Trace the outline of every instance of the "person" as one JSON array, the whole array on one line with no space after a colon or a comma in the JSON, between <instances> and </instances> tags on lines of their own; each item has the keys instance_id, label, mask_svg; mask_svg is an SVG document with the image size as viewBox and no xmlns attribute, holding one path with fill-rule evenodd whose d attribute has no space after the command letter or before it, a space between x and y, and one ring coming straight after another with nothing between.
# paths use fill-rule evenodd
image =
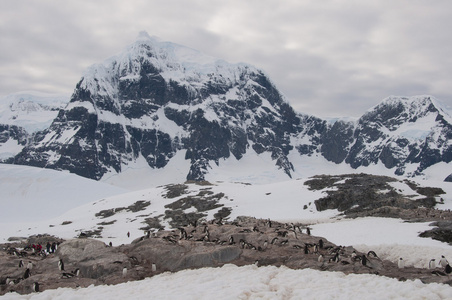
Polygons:
<instances>
[{"instance_id":1,"label":"person","mask_svg":"<svg viewBox=\"0 0 452 300\"><path fill-rule=\"evenodd\" d=\"M130 232L129 233L128 231L127 236L130 237Z\"/></svg>"},{"instance_id":2,"label":"person","mask_svg":"<svg viewBox=\"0 0 452 300\"><path fill-rule=\"evenodd\" d=\"M56 244L54 241L51 245L51 253L54 253L56 249Z\"/></svg>"},{"instance_id":3,"label":"person","mask_svg":"<svg viewBox=\"0 0 452 300\"><path fill-rule=\"evenodd\" d=\"M51 245L49 241L48 241L46 245L47 254L48 253L50 253Z\"/></svg>"}]
</instances>

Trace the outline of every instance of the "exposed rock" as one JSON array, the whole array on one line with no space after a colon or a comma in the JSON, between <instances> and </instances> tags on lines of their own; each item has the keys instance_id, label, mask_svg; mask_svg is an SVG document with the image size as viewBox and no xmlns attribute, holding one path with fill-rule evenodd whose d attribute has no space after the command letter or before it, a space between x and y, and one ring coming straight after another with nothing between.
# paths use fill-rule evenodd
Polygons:
<instances>
[{"instance_id":1,"label":"exposed rock","mask_svg":"<svg viewBox=\"0 0 452 300\"><path fill-rule=\"evenodd\" d=\"M424 282L438 282L451 284L447 276L435 276L430 270L407 267L401 270L393 263L368 254L358 252L351 247L344 247L335 245L323 238L303 233L307 227L302 224L283 224L267 220L260 220L249 217L239 217L234 222L224 224L218 220L193 226L189 225L172 231L165 230L157 231L148 237L144 236L127 245L108 247L102 242L91 239L74 239L61 243L56 253L38 255L29 250L22 250L28 243L5 244L0 252L0 295L13 290L21 294L32 293L32 282L39 282L41 290L54 289L60 287L86 287L92 284L115 284L132 280L138 280L167 271L173 272L186 269L208 267L215 267L230 263L240 266L251 264L258 266L272 265L279 266L284 265L293 269L309 268L327 271L338 271L346 273L375 274L397 278L401 280L420 279ZM30 277L23 280L24 268L19 266L20 257L13 254L18 250L26 252L26 260L33 264ZM58 262L61 258L64 263L64 270L58 270ZM123 276L123 267L128 269L127 275ZM366 256L366 264L362 263L362 256ZM318 260L321 254L324 260Z\"/></svg>"},{"instance_id":2,"label":"exposed rock","mask_svg":"<svg viewBox=\"0 0 452 300\"><path fill-rule=\"evenodd\" d=\"M432 229L427 231L422 232L419 236L422 237L428 237L443 242L448 243L452 246L452 216L449 216L449 220L447 220L434 222L429 226L434 226L436 227Z\"/></svg>"},{"instance_id":3,"label":"exposed rock","mask_svg":"<svg viewBox=\"0 0 452 300\"><path fill-rule=\"evenodd\" d=\"M347 215L352 216L379 215L387 211L380 208L388 208L388 216L393 217L397 217L389 214L395 212L394 208L407 209L416 209L420 207L431 208L437 204L435 197L444 193L443 189L424 187L419 187L416 185L410 185L413 190L427 197L419 199L412 199L400 193L388 183L397 181L393 177L365 174L359 174L337 175L336 176L324 175L315 176L304 183L312 189L320 190L327 188L331 188L325 191L329 195L314 201L317 211L322 211L328 209L337 209Z\"/></svg>"}]
</instances>

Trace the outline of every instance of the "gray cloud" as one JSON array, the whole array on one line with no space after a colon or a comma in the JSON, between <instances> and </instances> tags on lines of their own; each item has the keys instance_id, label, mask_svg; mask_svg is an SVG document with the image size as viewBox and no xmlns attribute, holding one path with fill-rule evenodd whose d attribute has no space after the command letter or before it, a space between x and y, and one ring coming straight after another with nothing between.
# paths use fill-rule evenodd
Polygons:
<instances>
[{"instance_id":1,"label":"gray cloud","mask_svg":"<svg viewBox=\"0 0 452 300\"><path fill-rule=\"evenodd\" d=\"M452 37L447 30L452 27L452 1L437 0L434 4L428 1L407 1L372 0L360 2L349 0L337 1L275 1L271 0L227 1L220 2L203 0L188 1L101 0L97 1L77 0L60 1L54 0L32 1L2 0L0 6L0 95L25 90L35 90L44 92L71 93L87 67L119 52L134 41L139 31L146 30L149 34L202 51L207 54L233 62L247 62L265 71L297 111L323 116L358 116L390 95L431 94L452 107L452 93L449 87L452 80Z\"/></svg>"}]
</instances>

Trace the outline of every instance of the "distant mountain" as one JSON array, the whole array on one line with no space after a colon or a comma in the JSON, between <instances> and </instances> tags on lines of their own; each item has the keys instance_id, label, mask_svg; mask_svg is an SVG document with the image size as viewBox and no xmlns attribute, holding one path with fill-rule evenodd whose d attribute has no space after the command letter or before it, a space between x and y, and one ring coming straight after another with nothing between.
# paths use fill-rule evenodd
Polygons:
<instances>
[{"instance_id":1,"label":"distant mountain","mask_svg":"<svg viewBox=\"0 0 452 300\"><path fill-rule=\"evenodd\" d=\"M98 180L110 175L120 173L130 165L144 159L149 168L158 169L165 168L177 152L182 152L189 163L186 173L187 180L203 180L213 167L218 168L227 159L241 160L245 155L270 156L275 166L290 178L297 170L296 157L322 157L334 164L347 164L354 168L381 164L397 175L418 176L427 168L439 162L449 163L452 159L452 149L449 142L451 133L451 118L432 96L389 97L355 121L339 120L332 122L294 111L263 71L246 64L230 64L186 47L156 39L142 32L136 41L123 52L89 68L77 85L68 105L60 111L49 127L36 133L24 143L23 150L7 162L72 171L79 175Z\"/></svg>"},{"instance_id":2,"label":"distant mountain","mask_svg":"<svg viewBox=\"0 0 452 300\"><path fill-rule=\"evenodd\" d=\"M69 101L69 95L56 95L33 92L19 92L0 98L0 161L13 157L19 153L23 147L27 144L33 133L48 128L57 115L60 109L64 108Z\"/></svg>"},{"instance_id":3,"label":"distant mountain","mask_svg":"<svg viewBox=\"0 0 452 300\"><path fill-rule=\"evenodd\" d=\"M381 161L387 169L393 169L396 175L419 175L427 168L439 162L449 163L452 159L452 117L433 97L425 96L417 96L415 97L389 97L366 113L360 118L354 133L354 142L345 161L354 168L364 166Z\"/></svg>"}]
</instances>

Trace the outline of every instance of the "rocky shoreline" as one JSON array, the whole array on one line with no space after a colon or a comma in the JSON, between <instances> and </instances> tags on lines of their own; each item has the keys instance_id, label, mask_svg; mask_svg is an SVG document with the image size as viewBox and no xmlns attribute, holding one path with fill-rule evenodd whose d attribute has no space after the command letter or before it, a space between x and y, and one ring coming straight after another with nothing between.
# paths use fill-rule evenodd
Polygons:
<instances>
[{"instance_id":1,"label":"rocky shoreline","mask_svg":"<svg viewBox=\"0 0 452 300\"><path fill-rule=\"evenodd\" d=\"M214 221L181 227L175 230L162 230L144 235L131 243L115 247L107 245L100 241L88 238L79 238L65 241L44 235L30 237L27 241L15 242L1 245L0 258L0 295L15 291L20 294L34 293L34 283L39 283L39 291L64 287L86 287L90 285L113 284L142 279L162 273L206 267L219 267L225 264L267 266L267 265L284 266L295 269L310 268L325 271L338 271L347 274L372 274L406 280L420 279L424 283L436 282L452 285L450 274L446 274L442 268L424 269L411 267L399 268L395 263L380 259L377 253L360 253L353 248L336 245L321 237L311 235L306 225L298 224L284 224L276 222L246 217L239 217L233 222L223 222ZM22 250L31 243L46 243L50 240L61 242L55 253L40 255ZM29 261L32 265L28 279L23 277ZM64 263L64 270L60 270L58 264L61 259ZM24 266L18 267L22 259ZM21 249L16 253L12 249Z\"/></svg>"}]
</instances>

